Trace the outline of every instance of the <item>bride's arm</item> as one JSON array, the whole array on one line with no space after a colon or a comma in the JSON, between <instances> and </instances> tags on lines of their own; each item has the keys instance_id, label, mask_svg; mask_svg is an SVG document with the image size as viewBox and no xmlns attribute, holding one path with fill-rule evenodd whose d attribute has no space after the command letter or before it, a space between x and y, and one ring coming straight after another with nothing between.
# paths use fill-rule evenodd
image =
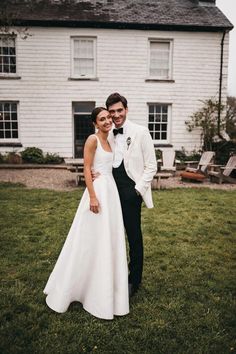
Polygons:
<instances>
[{"instance_id":1,"label":"bride's arm","mask_svg":"<svg viewBox=\"0 0 236 354\"><path fill-rule=\"evenodd\" d=\"M95 136L91 135L86 141L84 148L84 171L85 181L88 191L90 199L90 210L95 213L99 213L99 205L93 185L92 174L91 174L94 157L97 146L97 140Z\"/></svg>"}]
</instances>

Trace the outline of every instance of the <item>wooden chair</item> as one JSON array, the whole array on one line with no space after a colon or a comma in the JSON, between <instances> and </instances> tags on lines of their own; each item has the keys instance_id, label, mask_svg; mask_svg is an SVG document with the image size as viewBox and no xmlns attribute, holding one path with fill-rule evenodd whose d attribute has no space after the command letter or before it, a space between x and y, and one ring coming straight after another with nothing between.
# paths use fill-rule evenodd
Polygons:
<instances>
[{"instance_id":1,"label":"wooden chair","mask_svg":"<svg viewBox=\"0 0 236 354\"><path fill-rule=\"evenodd\" d=\"M187 161L187 166L185 171L190 172L196 173L197 172L205 174L207 174L207 169L208 165L212 163L214 159L215 155L215 152L211 151L206 151L204 152L203 152L199 162L197 161ZM195 168L189 166L192 164L196 164L198 163L197 167Z\"/></svg>"},{"instance_id":2,"label":"wooden chair","mask_svg":"<svg viewBox=\"0 0 236 354\"><path fill-rule=\"evenodd\" d=\"M212 163L215 155L215 152L211 151L204 151L202 155L199 162L197 161L187 161L187 166L184 172L181 173L181 179L184 181L203 182L207 175L207 171L208 166ZM195 168L188 166L194 163L195 164L199 163L198 164L196 168Z\"/></svg>"},{"instance_id":3,"label":"wooden chair","mask_svg":"<svg viewBox=\"0 0 236 354\"><path fill-rule=\"evenodd\" d=\"M236 178L230 176L233 170L236 170L236 155L232 155L225 166L219 165L215 165L213 164L209 165L208 171L208 175L209 175L211 181L214 182L221 184L224 182L235 183L236 183Z\"/></svg>"},{"instance_id":4,"label":"wooden chair","mask_svg":"<svg viewBox=\"0 0 236 354\"><path fill-rule=\"evenodd\" d=\"M167 178L172 177L175 173L176 169L176 165L179 161L175 159L175 150L173 149L163 149L162 151L161 149L162 154L162 158L157 160L158 166L158 170L153 179L152 184L152 189L160 189L161 187L161 179L163 178Z\"/></svg>"}]
</instances>

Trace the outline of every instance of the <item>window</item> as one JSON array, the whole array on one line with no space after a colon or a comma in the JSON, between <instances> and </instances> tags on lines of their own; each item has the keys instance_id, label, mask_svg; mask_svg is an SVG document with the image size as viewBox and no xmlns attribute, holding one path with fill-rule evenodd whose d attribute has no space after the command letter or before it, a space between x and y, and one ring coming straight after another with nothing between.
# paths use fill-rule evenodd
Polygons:
<instances>
[{"instance_id":1,"label":"window","mask_svg":"<svg viewBox=\"0 0 236 354\"><path fill-rule=\"evenodd\" d=\"M89 135L94 133L95 129L93 123L91 119L91 113L92 111L95 107L95 102L76 102L73 104L74 124L74 139L75 153L75 157L83 157L83 152L84 144L86 140Z\"/></svg>"},{"instance_id":2,"label":"window","mask_svg":"<svg viewBox=\"0 0 236 354\"><path fill-rule=\"evenodd\" d=\"M4 36L0 36L0 74L15 74L16 72L16 54L15 41L15 37L11 36L3 35Z\"/></svg>"},{"instance_id":3,"label":"window","mask_svg":"<svg viewBox=\"0 0 236 354\"><path fill-rule=\"evenodd\" d=\"M164 41L150 40L149 43L150 43L149 64L149 77L154 78L162 80L170 80L172 77L172 41Z\"/></svg>"},{"instance_id":4,"label":"window","mask_svg":"<svg viewBox=\"0 0 236 354\"><path fill-rule=\"evenodd\" d=\"M169 143L170 137L169 138L170 132L169 134L170 128L170 114L171 106L166 104L150 104L149 107L149 120L148 124L149 130L153 140L158 142L161 143Z\"/></svg>"},{"instance_id":5,"label":"window","mask_svg":"<svg viewBox=\"0 0 236 354\"><path fill-rule=\"evenodd\" d=\"M79 78L96 78L96 38L78 37L76 38L72 38L72 77Z\"/></svg>"},{"instance_id":6,"label":"window","mask_svg":"<svg viewBox=\"0 0 236 354\"><path fill-rule=\"evenodd\" d=\"M17 103L15 102L0 102L0 139L18 139L18 128L17 109Z\"/></svg>"}]
</instances>

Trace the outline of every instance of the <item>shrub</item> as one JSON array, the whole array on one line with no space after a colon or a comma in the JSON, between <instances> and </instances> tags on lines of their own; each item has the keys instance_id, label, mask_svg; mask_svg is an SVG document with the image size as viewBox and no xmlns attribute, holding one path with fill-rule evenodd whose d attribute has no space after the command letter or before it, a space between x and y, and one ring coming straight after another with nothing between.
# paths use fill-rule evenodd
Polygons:
<instances>
[{"instance_id":1,"label":"shrub","mask_svg":"<svg viewBox=\"0 0 236 354\"><path fill-rule=\"evenodd\" d=\"M5 161L10 164L20 164L22 163L22 159L21 155L20 155L13 151L14 152L9 152L5 157Z\"/></svg>"},{"instance_id":2,"label":"shrub","mask_svg":"<svg viewBox=\"0 0 236 354\"><path fill-rule=\"evenodd\" d=\"M5 156L4 155L0 153L0 163L5 163Z\"/></svg>"},{"instance_id":3,"label":"shrub","mask_svg":"<svg viewBox=\"0 0 236 354\"><path fill-rule=\"evenodd\" d=\"M225 165L227 162L231 154L236 154L236 142L230 141L218 141L220 142L215 142L212 147L216 154L216 155L215 159L217 164Z\"/></svg>"},{"instance_id":4,"label":"shrub","mask_svg":"<svg viewBox=\"0 0 236 354\"><path fill-rule=\"evenodd\" d=\"M44 158L44 163L49 164L59 164L63 162L65 160L57 154L46 153L45 157Z\"/></svg>"},{"instance_id":5,"label":"shrub","mask_svg":"<svg viewBox=\"0 0 236 354\"><path fill-rule=\"evenodd\" d=\"M184 148L183 146L182 149L176 151L176 159L180 160L181 162L190 161L199 161L201 156L201 151L199 150L193 150L193 151L188 153Z\"/></svg>"},{"instance_id":6,"label":"shrub","mask_svg":"<svg viewBox=\"0 0 236 354\"><path fill-rule=\"evenodd\" d=\"M32 163L36 163L40 164L44 163L44 159L43 152L41 149L34 147L29 147L27 148L21 152L22 160L23 158L24 162Z\"/></svg>"}]
</instances>

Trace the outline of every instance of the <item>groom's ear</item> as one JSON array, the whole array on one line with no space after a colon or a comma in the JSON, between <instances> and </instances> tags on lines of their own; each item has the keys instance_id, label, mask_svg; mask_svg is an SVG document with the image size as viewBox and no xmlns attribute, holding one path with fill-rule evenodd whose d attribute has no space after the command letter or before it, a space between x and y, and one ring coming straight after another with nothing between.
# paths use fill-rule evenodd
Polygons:
<instances>
[{"instance_id":1,"label":"groom's ear","mask_svg":"<svg viewBox=\"0 0 236 354\"><path fill-rule=\"evenodd\" d=\"M126 107L125 112L126 110L126 114L128 114L128 107Z\"/></svg>"}]
</instances>

